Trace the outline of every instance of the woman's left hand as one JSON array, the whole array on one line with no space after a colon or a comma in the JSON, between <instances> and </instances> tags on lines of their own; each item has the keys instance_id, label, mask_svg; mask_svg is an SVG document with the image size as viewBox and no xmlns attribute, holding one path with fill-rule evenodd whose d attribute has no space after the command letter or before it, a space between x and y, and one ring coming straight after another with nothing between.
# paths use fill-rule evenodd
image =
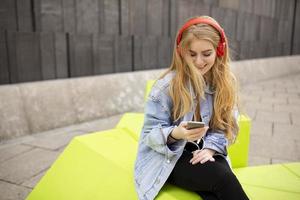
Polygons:
<instances>
[{"instance_id":1,"label":"woman's left hand","mask_svg":"<svg viewBox=\"0 0 300 200\"><path fill-rule=\"evenodd\" d=\"M202 164L208 161L210 161L214 162L216 160L213 158L213 154L214 155L216 151L211 149L204 149L200 150L197 150L193 152L193 157L190 161L190 163L194 165L200 162Z\"/></svg>"}]
</instances>

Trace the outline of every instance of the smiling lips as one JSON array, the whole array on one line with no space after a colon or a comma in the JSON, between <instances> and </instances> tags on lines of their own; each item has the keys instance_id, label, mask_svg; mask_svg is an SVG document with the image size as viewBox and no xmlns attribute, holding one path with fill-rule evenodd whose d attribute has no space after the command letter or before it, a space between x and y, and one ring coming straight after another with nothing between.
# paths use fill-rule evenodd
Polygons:
<instances>
[{"instance_id":1,"label":"smiling lips","mask_svg":"<svg viewBox=\"0 0 300 200\"><path fill-rule=\"evenodd\" d=\"M207 65L202 66L204 67L196 67L200 70L203 70Z\"/></svg>"}]
</instances>

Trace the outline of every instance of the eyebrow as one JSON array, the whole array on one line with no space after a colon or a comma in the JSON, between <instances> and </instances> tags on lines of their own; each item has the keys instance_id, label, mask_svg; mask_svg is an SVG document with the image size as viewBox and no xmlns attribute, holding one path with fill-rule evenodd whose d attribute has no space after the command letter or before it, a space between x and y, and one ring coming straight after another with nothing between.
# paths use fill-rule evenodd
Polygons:
<instances>
[{"instance_id":1,"label":"eyebrow","mask_svg":"<svg viewBox=\"0 0 300 200\"><path fill-rule=\"evenodd\" d=\"M212 49L209 49L202 51L202 53L208 53L212 51ZM196 52L190 49L188 50L192 53L196 53Z\"/></svg>"}]
</instances>

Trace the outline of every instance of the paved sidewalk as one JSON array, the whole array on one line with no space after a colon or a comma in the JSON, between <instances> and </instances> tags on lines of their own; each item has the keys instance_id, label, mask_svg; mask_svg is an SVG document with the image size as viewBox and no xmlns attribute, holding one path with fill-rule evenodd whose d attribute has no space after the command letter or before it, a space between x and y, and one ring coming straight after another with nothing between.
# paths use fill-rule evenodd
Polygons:
<instances>
[{"instance_id":1,"label":"paved sidewalk","mask_svg":"<svg viewBox=\"0 0 300 200\"><path fill-rule=\"evenodd\" d=\"M241 101L244 106L245 111L252 119L252 126L250 143L249 162L250 165L272 164L276 163L300 161L300 74L298 74L256 83L251 85L241 86ZM4 143L0 144L0 200L8 200L25 199L25 198L73 137L79 135L107 129L114 127L122 115L116 115L108 118L71 126L11 140Z\"/></svg>"}]
</instances>

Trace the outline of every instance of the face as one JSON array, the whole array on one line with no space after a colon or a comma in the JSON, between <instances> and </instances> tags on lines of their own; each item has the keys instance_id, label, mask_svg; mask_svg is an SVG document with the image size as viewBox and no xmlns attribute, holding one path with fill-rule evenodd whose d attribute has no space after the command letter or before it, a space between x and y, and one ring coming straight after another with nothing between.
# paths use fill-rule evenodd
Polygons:
<instances>
[{"instance_id":1,"label":"face","mask_svg":"<svg viewBox=\"0 0 300 200\"><path fill-rule=\"evenodd\" d=\"M192 61L196 68L198 68L201 74L204 75L208 72L209 72L213 65L214 65L216 57L216 52L211 42L210 42L206 40L196 39L191 42L190 47L187 52L185 56L186 61L187 59Z\"/></svg>"}]
</instances>

